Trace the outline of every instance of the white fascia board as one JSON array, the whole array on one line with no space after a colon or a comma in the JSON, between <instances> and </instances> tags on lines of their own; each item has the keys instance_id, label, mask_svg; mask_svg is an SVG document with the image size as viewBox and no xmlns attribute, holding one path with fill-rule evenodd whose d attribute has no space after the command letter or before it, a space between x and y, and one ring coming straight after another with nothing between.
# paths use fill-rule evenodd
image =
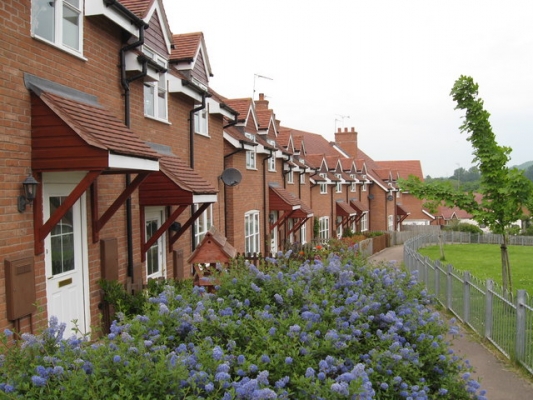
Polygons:
<instances>
[{"instance_id":1,"label":"white fascia board","mask_svg":"<svg viewBox=\"0 0 533 400\"><path fill-rule=\"evenodd\" d=\"M422 212L432 219L435 220L436 218L436 217L427 211L423 209Z\"/></svg>"},{"instance_id":2,"label":"white fascia board","mask_svg":"<svg viewBox=\"0 0 533 400\"><path fill-rule=\"evenodd\" d=\"M182 93L193 99L198 102L202 102L202 95L193 89L189 86L183 84L183 80L171 74L167 74L168 80L168 91L171 93Z\"/></svg>"},{"instance_id":3,"label":"white fascia board","mask_svg":"<svg viewBox=\"0 0 533 400\"><path fill-rule=\"evenodd\" d=\"M238 139L236 139L227 133L225 131L223 134L224 141L225 140L234 147L237 148L242 148L245 150L253 150L257 147L255 145L251 145L246 143L242 144L241 143Z\"/></svg>"},{"instance_id":4,"label":"white fascia board","mask_svg":"<svg viewBox=\"0 0 533 400\"><path fill-rule=\"evenodd\" d=\"M85 16L91 16L102 15L112 21L131 34L136 38L140 37L139 36L139 28L130 22L132 21L124 15L113 7L109 6L106 6L104 1L90 0L85 1Z\"/></svg>"},{"instance_id":5,"label":"white fascia board","mask_svg":"<svg viewBox=\"0 0 533 400\"><path fill-rule=\"evenodd\" d=\"M108 156L108 162L109 168L124 169L140 170L145 171L159 171L159 160L154 160L146 159L109 153Z\"/></svg>"},{"instance_id":6,"label":"white fascia board","mask_svg":"<svg viewBox=\"0 0 533 400\"><path fill-rule=\"evenodd\" d=\"M385 191L389 192L389 188L383 185L380 181L380 179L377 179L372 176L373 175L367 174L367 176L371 177L373 182L375 183Z\"/></svg>"},{"instance_id":7,"label":"white fascia board","mask_svg":"<svg viewBox=\"0 0 533 400\"><path fill-rule=\"evenodd\" d=\"M216 203L217 201L217 195L215 194L205 194L203 195L193 195L193 202L194 204L211 203Z\"/></svg>"},{"instance_id":8,"label":"white fascia board","mask_svg":"<svg viewBox=\"0 0 533 400\"><path fill-rule=\"evenodd\" d=\"M231 120L235 119L236 117L235 115L225 108L221 106L219 102L211 98L207 98L207 102L209 106L209 114L220 114Z\"/></svg>"},{"instance_id":9,"label":"white fascia board","mask_svg":"<svg viewBox=\"0 0 533 400\"><path fill-rule=\"evenodd\" d=\"M294 205L293 207L292 205L292 210L297 210L301 208L301 205Z\"/></svg>"}]
</instances>

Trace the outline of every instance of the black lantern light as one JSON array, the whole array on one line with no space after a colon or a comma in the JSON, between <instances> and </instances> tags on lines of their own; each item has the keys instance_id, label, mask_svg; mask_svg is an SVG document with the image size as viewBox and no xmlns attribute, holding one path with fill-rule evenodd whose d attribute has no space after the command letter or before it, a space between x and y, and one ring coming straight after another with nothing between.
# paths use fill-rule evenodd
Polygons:
<instances>
[{"instance_id":1,"label":"black lantern light","mask_svg":"<svg viewBox=\"0 0 533 400\"><path fill-rule=\"evenodd\" d=\"M39 183L30 173L23 183L22 182L24 195L18 196L18 211L22 213L25 211L27 204L32 204L33 200L35 199L36 195L37 186Z\"/></svg>"}]
</instances>

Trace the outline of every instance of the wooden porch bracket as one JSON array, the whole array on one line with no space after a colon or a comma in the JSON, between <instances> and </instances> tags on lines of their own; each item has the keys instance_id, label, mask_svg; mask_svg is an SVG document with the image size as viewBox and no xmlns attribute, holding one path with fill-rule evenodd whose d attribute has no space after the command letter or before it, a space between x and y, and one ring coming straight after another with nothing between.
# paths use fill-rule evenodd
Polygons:
<instances>
[{"instance_id":1,"label":"wooden porch bracket","mask_svg":"<svg viewBox=\"0 0 533 400\"><path fill-rule=\"evenodd\" d=\"M141 225L140 234L141 232L141 260L143 263L146 259L146 253L151 246L162 236L162 234L168 230L173 222L185 211L188 205L180 205L167 219L153 235L150 239L146 240L145 221L145 217L144 206L141 207L140 219Z\"/></svg>"},{"instance_id":2,"label":"wooden porch bracket","mask_svg":"<svg viewBox=\"0 0 533 400\"><path fill-rule=\"evenodd\" d=\"M90 171L78 184L61 205L56 210L44 224L42 210L43 210L42 191L42 184L38 186L38 190L36 200L38 201L34 205L35 239L35 256L44 253L44 240L56 224L63 218L66 213L95 181L101 173L103 171Z\"/></svg>"},{"instance_id":3,"label":"wooden porch bracket","mask_svg":"<svg viewBox=\"0 0 533 400\"><path fill-rule=\"evenodd\" d=\"M310 217L300 218L299 220L287 234L287 236L288 236L293 233L297 231L309 218Z\"/></svg>"},{"instance_id":4,"label":"wooden porch bracket","mask_svg":"<svg viewBox=\"0 0 533 400\"><path fill-rule=\"evenodd\" d=\"M285 223L291 215L295 213L298 210L291 210L291 211L287 213L285 210L284 212L281 216L274 224L270 224L270 231L271 231L276 227L281 225Z\"/></svg>"},{"instance_id":5,"label":"wooden porch bracket","mask_svg":"<svg viewBox=\"0 0 533 400\"><path fill-rule=\"evenodd\" d=\"M179 231L170 238L170 246L172 246L194 222L212 203L203 203L198 209L186 222L181 228Z\"/></svg>"},{"instance_id":6,"label":"wooden porch bracket","mask_svg":"<svg viewBox=\"0 0 533 400\"><path fill-rule=\"evenodd\" d=\"M91 201L92 219L93 243L99 242L99 232L131 195L151 172L148 171L138 173L134 180L130 183L113 203L104 213L99 219L98 216L98 210L99 206L98 199L98 190L96 180L91 186Z\"/></svg>"}]
</instances>

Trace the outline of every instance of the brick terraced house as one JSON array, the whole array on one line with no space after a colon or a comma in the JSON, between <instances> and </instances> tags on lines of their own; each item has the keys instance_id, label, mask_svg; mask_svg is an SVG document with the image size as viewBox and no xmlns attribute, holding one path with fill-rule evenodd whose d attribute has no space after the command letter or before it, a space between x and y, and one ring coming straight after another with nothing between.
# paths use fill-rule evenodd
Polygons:
<instances>
[{"instance_id":1,"label":"brick terraced house","mask_svg":"<svg viewBox=\"0 0 533 400\"><path fill-rule=\"evenodd\" d=\"M400 230L402 221L419 212L420 204L407 202L397 188L396 180L410 170L392 162L376 163L358 148L355 129L336 132L336 143L328 143L322 136L281 126L263 94L257 99L228 99L209 86L212 70L205 39L201 32L176 34L170 31L162 0L5 0L0 3L1 41L0 194L0 262L0 327L35 332L53 315L67 324L67 332L76 327L83 334L100 325L102 296L99 283L100 279L117 280L129 290L139 290L151 278L187 279L194 273L188 261L212 226L217 229L217 237L241 253L276 252L295 242L302 243L341 235L346 230Z\"/></svg>"}]
</instances>

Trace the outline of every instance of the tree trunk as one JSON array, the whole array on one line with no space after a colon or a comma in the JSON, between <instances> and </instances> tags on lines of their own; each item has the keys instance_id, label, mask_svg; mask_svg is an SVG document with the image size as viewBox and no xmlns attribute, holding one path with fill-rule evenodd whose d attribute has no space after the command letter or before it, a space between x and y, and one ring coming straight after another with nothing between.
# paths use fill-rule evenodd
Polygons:
<instances>
[{"instance_id":1,"label":"tree trunk","mask_svg":"<svg viewBox=\"0 0 533 400\"><path fill-rule=\"evenodd\" d=\"M501 255L502 275L502 279L504 294L505 298L510 298L512 294L512 290L511 269L509 259L507 246L508 240L506 234L502 234L503 242L501 245Z\"/></svg>"}]
</instances>

